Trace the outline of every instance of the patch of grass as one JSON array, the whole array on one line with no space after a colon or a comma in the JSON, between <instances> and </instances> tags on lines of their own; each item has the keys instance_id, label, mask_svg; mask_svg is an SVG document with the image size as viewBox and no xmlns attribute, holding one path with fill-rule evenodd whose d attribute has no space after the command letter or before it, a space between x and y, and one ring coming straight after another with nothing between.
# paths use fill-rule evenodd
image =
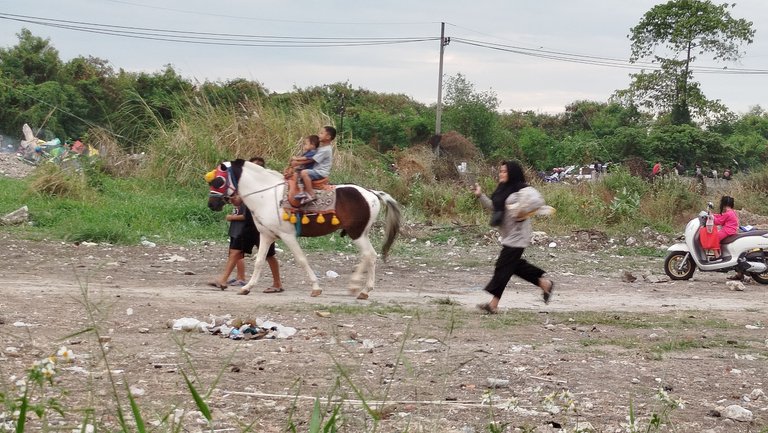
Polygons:
<instances>
[{"instance_id":1,"label":"patch of grass","mask_svg":"<svg viewBox=\"0 0 768 433\"><path fill-rule=\"evenodd\" d=\"M435 298L428 301L432 304L444 306L451 306L462 305L457 301L455 300L450 297L443 297L439 298Z\"/></svg>"},{"instance_id":2,"label":"patch of grass","mask_svg":"<svg viewBox=\"0 0 768 433\"><path fill-rule=\"evenodd\" d=\"M524 325L529 325L542 322L537 312L533 312L515 310L502 314L488 316L488 319L481 322L481 326L488 329L499 329Z\"/></svg>"},{"instance_id":3,"label":"patch of grass","mask_svg":"<svg viewBox=\"0 0 768 433\"><path fill-rule=\"evenodd\" d=\"M726 329L738 327L738 326L723 319L703 317L699 318L689 313L681 313L677 315L656 315L641 313L611 312L605 312L583 311L585 312L553 313L556 319L564 322L585 325L595 325L614 326L627 329L637 328L641 329L658 328L669 329L692 328Z\"/></svg>"},{"instance_id":4,"label":"patch of grass","mask_svg":"<svg viewBox=\"0 0 768 433\"><path fill-rule=\"evenodd\" d=\"M662 343L655 344L652 349L654 352L661 353L699 349L707 349L725 347L740 349L746 349L750 347L749 345L728 339L722 338L682 338L678 339L671 339Z\"/></svg>"},{"instance_id":5,"label":"patch of grass","mask_svg":"<svg viewBox=\"0 0 768 433\"><path fill-rule=\"evenodd\" d=\"M655 341L648 341L646 342L634 337L622 337L618 338L587 338L579 340L579 344L584 347L605 346L614 346L629 349L641 349L648 352L651 359L659 360L663 358L663 353L684 351L698 349L704 349L721 348L726 347L736 349L746 349L750 348L749 344L721 337L709 338L696 338L672 337L663 342Z\"/></svg>"},{"instance_id":6,"label":"patch of grass","mask_svg":"<svg viewBox=\"0 0 768 433\"><path fill-rule=\"evenodd\" d=\"M601 338L595 338L583 339L579 340L579 344L585 347L598 346L616 346L621 347L627 349L633 349L638 347L640 343L637 339L629 337L624 338L609 338L605 339Z\"/></svg>"},{"instance_id":7,"label":"patch of grass","mask_svg":"<svg viewBox=\"0 0 768 433\"><path fill-rule=\"evenodd\" d=\"M399 304L382 304L374 301L369 305L363 305L351 304L324 306L323 309L333 314L354 316L376 314L383 315L396 314L412 316L417 316L421 314L421 309L414 307L405 307ZM319 306L314 306L318 308Z\"/></svg>"},{"instance_id":8,"label":"patch of grass","mask_svg":"<svg viewBox=\"0 0 768 433\"><path fill-rule=\"evenodd\" d=\"M652 247L638 246L636 247L620 247L615 250L615 254L623 256L637 256L648 257L661 258L666 257L668 251Z\"/></svg>"}]
</instances>

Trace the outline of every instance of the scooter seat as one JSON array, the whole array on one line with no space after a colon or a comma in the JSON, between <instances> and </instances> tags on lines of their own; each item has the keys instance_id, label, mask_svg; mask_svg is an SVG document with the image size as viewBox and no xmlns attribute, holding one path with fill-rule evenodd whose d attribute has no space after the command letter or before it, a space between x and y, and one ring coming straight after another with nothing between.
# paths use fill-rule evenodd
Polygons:
<instances>
[{"instance_id":1,"label":"scooter seat","mask_svg":"<svg viewBox=\"0 0 768 433\"><path fill-rule=\"evenodd\" d=\"M754 236L760 236L768 234L768 230L754 230L746 232L740 233L728 236L721 241L721 245L731 243L740 238Z\"/></svg>"}]
</instances>

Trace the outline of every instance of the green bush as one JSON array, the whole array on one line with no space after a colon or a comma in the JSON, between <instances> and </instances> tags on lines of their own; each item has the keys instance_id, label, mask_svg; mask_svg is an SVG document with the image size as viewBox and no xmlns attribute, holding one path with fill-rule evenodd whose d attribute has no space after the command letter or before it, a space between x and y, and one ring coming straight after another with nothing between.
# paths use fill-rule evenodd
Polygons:
<instances>
[{"instance_id":1,"label":"green bush","mask_svg":"<svg viewBox=\"0 0 768 433\"><path fill-rule=\"evenodd\" d=\"M557 209L552 223L556 227L569 229L578 228L598 228L603 230L607 222L607 207L601 196L599 196L593 184L587 184L576 187L564 184L550 184L542 188L542 192L548 205Z\"/></svg>"},{"instance_id":2,"label":"green bush","mask_svg":"<svg viewBox=\"0 0 768 433\"><path fill-rule=\"evenodd\" d=\"M648 190L648 184L642 179L636 176L631 175L627 169L623 167L617 167L608 175L603 177L603 185L614 194L617 194L624 191L629 194L635 194L642 196Z\"/></svg>"},{"instance_id":3,"label":"green bush","mask_svg":"<svg viewBox=\"0 0 768 433\"><path fill-rule=\"evenodd\" d=\"M637 212L640 206L640 195L634 191L628 191L626 187L623 187L621 191L615 195L609 206L610 212L608 216L609 220L614 223L625 221L633 217Z\"/></svg>"}]
</instances>

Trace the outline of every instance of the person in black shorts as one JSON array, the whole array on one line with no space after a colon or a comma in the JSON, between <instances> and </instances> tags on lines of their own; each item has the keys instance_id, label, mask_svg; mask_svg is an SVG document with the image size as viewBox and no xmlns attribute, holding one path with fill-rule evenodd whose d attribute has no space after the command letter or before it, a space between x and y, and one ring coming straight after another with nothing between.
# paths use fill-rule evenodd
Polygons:
<instances>
[{"instance_id":1,"label":"person in black shorts","mask_svg":"<svg viewBox=\"0 0 768 433\"><path fill-rule=\"evenodd\" d=\"M230 240L228 259L223 273L217 280L208 284L223 290L230 285L237 285L242 286L246 285L244 258L245 254L252 254L254 246L258 247L260 240L260 235L254 223L251 213L237 194L236 194L231 197L231 202L235 207L235 211L226 217L230 224L229 234ZM270 268L273 278L273 284L262 292L266 293L278 293L283 291L279 270L279 265L275 255L275 246L274 241L269 247L266 260ZM260 165L264 165L263 159L257 157L250 160ZM231 280L227 280L235 268L237 268L237 277ZM250 291L243 288L237 294L248 295Z\"/></svg>"}]
</instances>

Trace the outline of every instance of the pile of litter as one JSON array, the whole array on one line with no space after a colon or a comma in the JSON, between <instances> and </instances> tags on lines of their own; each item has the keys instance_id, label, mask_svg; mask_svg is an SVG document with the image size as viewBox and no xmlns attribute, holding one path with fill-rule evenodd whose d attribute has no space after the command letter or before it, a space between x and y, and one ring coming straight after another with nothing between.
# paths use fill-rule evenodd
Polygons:
<instances>
[{"instance_id":1,"label":"pile of litter","mask_svg":"<svg viewBox=\"0 0 768 433\"><path fill-rule=\"evenodd\" d=\"M297 329L292 327L284 326L278 323L266 320L250 318L245 319L239 318L232 318L231 315L221 316L215 316L211 315L208 322L201 321L197 319L186 317L174 320L170 320L166 323L167 327L177 331L181 331L190 332L195 331L217 335L234 340L256 340L265 339L288 338L296 334Z\"/></svg>"}]
</instances>

